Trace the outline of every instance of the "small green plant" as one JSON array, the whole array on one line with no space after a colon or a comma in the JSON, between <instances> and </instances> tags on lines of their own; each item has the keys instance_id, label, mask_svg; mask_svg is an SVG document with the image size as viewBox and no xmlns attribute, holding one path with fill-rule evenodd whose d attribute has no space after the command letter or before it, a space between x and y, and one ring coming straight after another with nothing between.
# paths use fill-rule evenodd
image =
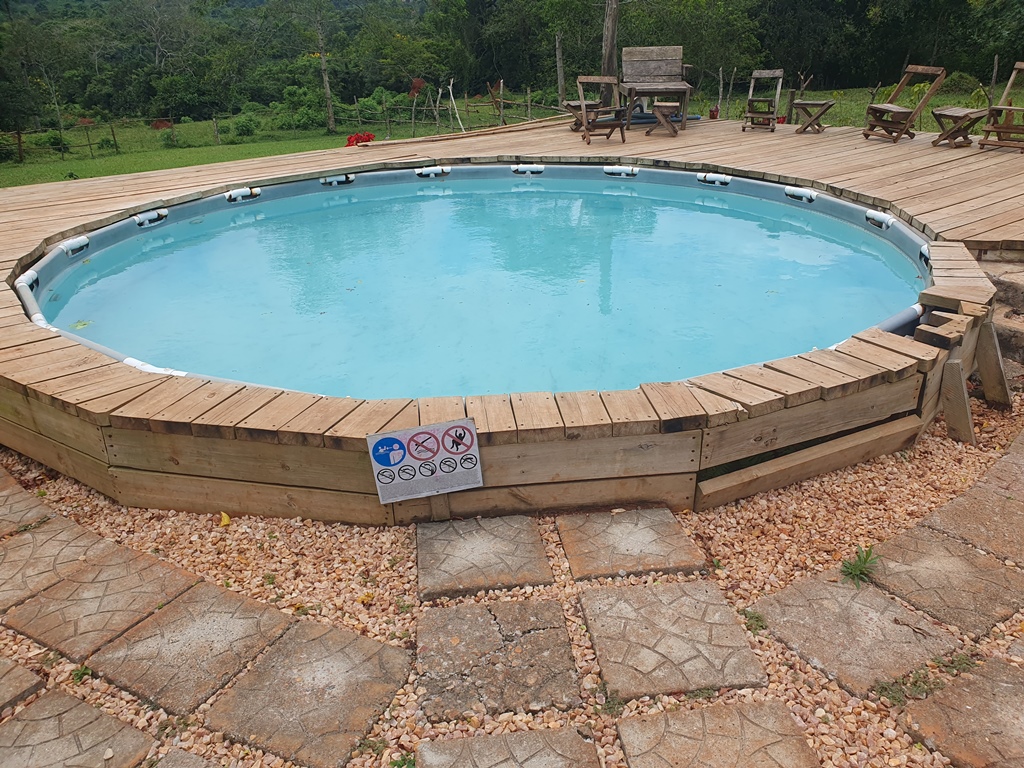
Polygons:
<instances>
[{"instance_id":1,"label":"small green plant","mask_svg":"<svg viewBox=\"0 0 1024 768\"><path fill-rule=\"evenodd\" d=\"M160 140L163 147L167 149L172 149L177 147L177 139L175 133L169 128L160 131Z\"/></svg>"},{"instance_id":2,"label":"small green plant","mask_svg":"<svg viewBox=\"0 0 1024 768\"><path fill-rule=\"evenodd\" d=\"M906 695L902 684L898 681L882 681L876 682L872 689L878 696L887 699L895 706L901 706L906 703Z\"/></svg>"},{"instance_id":3,"label":"small green plant","mask_svg":"<svg viewBox=\"0 0 1024 768\"><path fill-rule=\"evenodd\" d=\"M226 588L231 588L233 584L231 580L226 578L223 582L223 586Z\"/></svg>"},{"instance_id":4,"label":"small green plant","mask_svg":"<svg viewBox=\"0 0 1024 768\"><path fill-rule=\"evenodd\" d=\"M73 671L71 676L74 683L79 684L87 677L91 677L93 673L91 669L83 664L74 670Z\"/></svg>"},{"instance_id":5,"label":"small green plant","mask_svg":"<svg viewBox=\"0 0 1024 768\"><path fill-rule=\"evenodd\" d=\"M37 521L20 525L15 530L16 533L20 533L30 531L35 529L47 521L48 518L45 517Z\"/></svg>"},{"instance_id":6,"label":"small green plant","mask_svg":"<svg viewBox=\"0 0 1024 768\"><path fill-rule=\"evenodd\" d=\"M718 570L723 568L722 561L718 558L713 558L712 562L714 569Z\"/></svg>"},{"instance_id":7,"label":"small green plant","mask_svg":"<svg viewBox=\"0 0 1024 768\"><path fill-rule=\"evenodd\" d=\"M40 663L44 668L49 669L51 668L61 660L61 654L55 651L49 651L41 658Z\"/></svg>"},{"instance_id":8,"label":"small green plant","mask_svg":"<svg viewBox=\"0 0 1024 768\"><path fill-rule=\"evenodd\" d=\"M711 699L716 695L717 691L716 689L709 687L702 688L693 690L686 693L686 698L693 700L698 700Z\"/></svg>"},{"instance_id":9,"label":"small green plant","mask_svg":"<svg viewBox=\"0 0 1024 768\"><path fill-rule=\"evenodd\" d=\"M365 737L356 743L354 750L364 753L371 753L379 756L387 747L387 742L383 739L374 739Z\"/></svg>"},{"instance_id":10,"label":"small green plant","mask_svg":"<svg viewBox=\"0 0 1024 768\"><path fill-rule=\"evenodd\" d=\"M47 492L45 489L41 488L37 490L36 495L41 498L42 498L47 496Z\"/></svg>"},{"instance_id":11,"label":"small green plant","mask_svg":"<svg viewBox=\"0 0 1024 768\"><path fill-rule=\"evenodd\" d=\"M265 573L263 578L264 584L268 586L272 586L276 584L276 575L272 573Z\"/></svg>"},{"instance_id":12,"label":"small green plant","mask_svg":"<svg viewBox=\"0 0 1024 768\"><path fill-rule=\"evenodd\" d=\"M111 150L116 148L115 143L112 138L108 137L102 137L97 141L96 145L97 149L102 150Z\"/></svg>"},{"instance_id":13,"label":"small green plant","mask_svg":"<svg viewBox=\"0 0 1024 768\"><path fill-rule=\"evenodd\" d=\"M841 572L843 580L853 582L858 589L863 584L868 582L879 560L878 556L873 553L873 544L864 549L858 544L856 557L842 561Z\"/></svg>"},{"instance_id":14,"label":"small green plant","mask_svg":"<svg viewBox=\"0 0 1024 768\"><path fill-rule=\"evenodd\" d=\"M267 534L267 538L270 540L277 540L278 538L278 534L274 532L271 532Z\"/></svg>"},{"instance_id":15,"label":"small green plant","mask_svg":"<svg viewBox=\"0 0 1024 768\"><path fill-rule=\"evenodd\" d=\"M597 690L599 703L596 708L597 713L616 717L620 715L624 709L625 703L615 692L609 690L606 683L601 683ZM603 698L603 702L599 701Z\"/></svg>"},{"instance_id":16,"label":"small green plant","mask_svg":"<svg viewBox=\"0 0 1024 768\"><path fill-rule=\"evenodd\" d=\"M948 660L938 657L934 659L935 663L944 671L949 674L957 674L965 672L977 666L977 662L969 654L963 653L959 653L954 655Z\"/></svg>"},{"instance_id":17,"label":"small green plant","mask_svg":"<svg viewBox=\"0 0 1024 768\"><path fill-rule=\"evenodd\" d=\"M399 757L392 760L389 764L391 768L415 768L415 756L411 753L406 753Z\"/></svg>"},{"instance_id":18,"label":"small green plant","mask_svg":"<svg viewBox=\"0 0 1024 768\"><path fill-rule=\"evenodd\" d=\"M409 612L414 608L413 604L407 601L404 596L400 596L396 601L396 608L398 612L404 614Z\"/></svg>"},{"instance_id":19,"label":"small green plant","mask_svg":"<svg viewBox=\"0 0 1024 768\"><path fill-rule=\"evenodd\" d=\"M891 681L879 681L871 688L878 696L886 698L895 706L903 706L909 698L924 699L930 694L944 687L944 683L937 678L931 676L927 668L921 668L909 674Z\"/></svg>"},{"instance_id":20,"label":"small green plant","mask_svg":"<svg viewBox=\"0 0 1024 768\"><path fill-rule=\"evenodd\" d=\"M755 635L768 628L764 615L749 608L740 610L741 615L744 617L746 629Z\"/></svg>"}]
</instances>

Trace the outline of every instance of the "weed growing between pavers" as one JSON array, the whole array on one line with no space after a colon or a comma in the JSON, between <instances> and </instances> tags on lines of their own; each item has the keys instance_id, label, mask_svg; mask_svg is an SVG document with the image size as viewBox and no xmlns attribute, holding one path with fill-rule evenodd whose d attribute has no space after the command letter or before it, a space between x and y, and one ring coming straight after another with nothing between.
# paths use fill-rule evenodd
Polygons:
<instances>
[{"instance_id":1,"label":"weed growing between pavers","mask_svg":"<svg viewBox=\"0 0 1024 768\"><path fill-rule=\"evenodd\" d=\"M843 580L851 582L859 589L861 585L868 582L878 563L879 557L873 553L873 544L864 549L858 544L856 557L842 561L841 572Z\"/></svg>"},{"instance_id":2,"label":"weed growing between pavers","mask_svg":"<svg viewBox=\"0 0 1024 768\"><path fill-rule=\"evenodd\" d=\"M744 619L745 626L748 631L755 635L767 629L767 623L765 617L760 613L752 609L746 608L740 610L740 614Z\"/></svg>"}]
</instances>

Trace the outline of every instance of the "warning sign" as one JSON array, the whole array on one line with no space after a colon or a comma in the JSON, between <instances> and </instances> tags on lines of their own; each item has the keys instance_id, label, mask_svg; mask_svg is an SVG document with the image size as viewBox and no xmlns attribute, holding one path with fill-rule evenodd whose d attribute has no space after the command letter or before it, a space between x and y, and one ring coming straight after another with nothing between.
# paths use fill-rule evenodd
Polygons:
<instances>
[{"instance_id":1,"label":"warning sign","mask_svg":"<svg viewBox=\"0 0 1024 768\"><path fill-rule=\"evenodd\" d=\"M479 450L474 420L466 419L366 436L379 497L383 504L415 498L419 498L482 486Z\"/></svg>"}]
</instances>

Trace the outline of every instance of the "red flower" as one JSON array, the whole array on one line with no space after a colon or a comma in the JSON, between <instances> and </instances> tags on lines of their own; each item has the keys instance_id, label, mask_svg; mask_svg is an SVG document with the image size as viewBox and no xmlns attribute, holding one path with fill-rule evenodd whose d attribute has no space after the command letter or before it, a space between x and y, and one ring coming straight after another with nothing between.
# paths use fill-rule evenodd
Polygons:
<instances>
[{"instance_id":1,"label":"red flower","mask_svg":"<svg viewBox=\"0 0 1024 768\"><path fill-rule=\"evenodd\" d=\"M409 97L412 98L416 97L421 90L426 84L426 81L422 78L417 77L412 79L412 85L411 89L409 93Z\"/></svg>"},{"instance_id":2,"label":"red flower","mask_svg":"<svg viewBox=\"0 0 1024 768\"><path fill-rule=\"evenodd\" d=\"M374 140L375 136L374 133L364 132L350 135L347 138L346 147L356 146L356 145L370 142Z\"/></svg>"}]
</instances>

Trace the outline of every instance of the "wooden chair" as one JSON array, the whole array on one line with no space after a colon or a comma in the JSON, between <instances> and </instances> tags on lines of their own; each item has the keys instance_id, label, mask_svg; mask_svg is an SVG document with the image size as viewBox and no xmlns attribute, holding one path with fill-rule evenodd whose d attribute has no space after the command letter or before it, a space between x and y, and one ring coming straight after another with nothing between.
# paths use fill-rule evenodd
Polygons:
<instances>
[{"instance_id":1,"label":"wooden chair","mask_svg":"<svg viewBox=\"0 0 1024 768\"><path fill-rule=\"evenodd\" d=\"M984 128L984 136L979 143L979 148L992 147L1007 147L1019 149L1024 153L1024 107L1019 106L1013 107L1010 96L1013 85L1018 72L1024 71L1024 62L1016 62L1006 87L998 104L991 107L988 111L986 124ZM989 138L993 133L996 138ZM1021 116L1020 122L1016 119Z\"/></svg>"},{"instance_id":2,"label":"wooden chair","mask_svg":"<svg viewBox=\"0 0 1024 768\"><path fill-rule=\"evenodd\" d=\"M781 97L784 71L780 69L775 70L755 70L752 74L749 88L747 104L742 131L745 131L747 127L756 128L767 128L773 133L778 121L778 108ZM775 97L754 97L757 80L776 80Z\"/></svg>"},{"instance_id":3,"label":"wooden chair","mask_svg":"<svg viewBox=\"0 0 1024 768\"><path fill-rule=\"evenodd\" d=\"M584 91L584 85L610 85L614 87L618 85L618 78L611 76L579 76L577 81L582 138L589 146L591 142L591 134L599 134L606 129L605 138L609 138L618 128L623 144L625 140L625 133L626 107L616 104L609 106L593 106L594 100L587 101Z\"/></svg>"},{"instance_id":4,"label":"wooden chair","mask_svg":"<svg viewBox=\"0 0 1024 768\"><path fill-rule=\"evenodd\" d=\"M679 129L685 130L689 99L693 88L685 79L690 65L683 63L682 46L655 46L651 47L628 47L622 49L622 81L618 86L620 98L624 98L628 106L626 128L631 127L633 111L638 100L653 97L657 103L658 96L671 97L671 101L662 102L660 107L651 109L659 125L664 125L674 136L677 131L670 119L665 105L675 103L681 117Z\"/></svg>"},{"instance_id":5,"label":"wooden chair","mask_svg":"<svg viewBox=\"0 0 1024 768\"><path fill-rule=\"evenodd\" d=\"M905 70L903 76L890 97L889 103L869 104L867 108L866 127L863 131L864 138L878 137L891 140L896 144L904 135L912 139L915 135L912 129L914 121L919 117L946 77L945 68L913 65L908 65ZM901 106L895 103L915 75L920 75L926 78L933 78L932 85L914 108Z\"/></svg>"}]
</instances>

